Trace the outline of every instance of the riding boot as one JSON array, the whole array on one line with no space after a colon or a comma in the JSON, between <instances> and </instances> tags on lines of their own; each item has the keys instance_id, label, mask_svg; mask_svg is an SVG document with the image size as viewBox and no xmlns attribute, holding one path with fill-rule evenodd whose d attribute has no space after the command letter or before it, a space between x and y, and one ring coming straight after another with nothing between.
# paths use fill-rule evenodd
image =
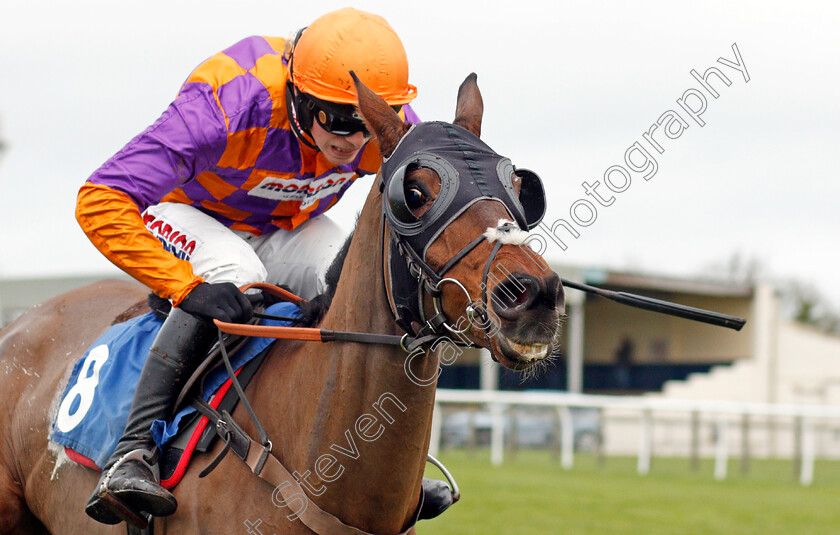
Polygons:
<instances>
[{"instance_id":1,"label":"riding boot","mask_svg":"<svg viewBox=\"0 0 840 535\"><path fill-rule=\"evenodd\" d=\"M440 515L454 503L454 499L450 487L446 482L427 478L423 478L422 482L422 486L424 494L424 500L420 512L418 516L418 520L425 520L434 518Z\"/></svg>"},{"instance_id":2,"label":"riding boot","mask_svg":"<svg viewBox=\"0 0 840 535\"><path fill-rule=\"evenodd\" d=\"M125 430L105 468L96 489L88 502L85 510L88 515L103 524L116 524L122 521L138 524L146 513L156 516L167 516L175 512L177 505L175 497L160 485L156 465L159 454L149 428L155 420L165 420L170 417L180 390L213 343L216 331L211 324L174 306L151 347L135 392Z\"/></svg>"}]
</instances>

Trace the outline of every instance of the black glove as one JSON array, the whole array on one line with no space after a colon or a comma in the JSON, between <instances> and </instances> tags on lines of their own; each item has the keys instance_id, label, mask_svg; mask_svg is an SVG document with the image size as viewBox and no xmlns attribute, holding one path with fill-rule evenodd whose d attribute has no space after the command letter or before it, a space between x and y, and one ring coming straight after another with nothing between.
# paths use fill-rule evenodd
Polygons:
<instances>
[{"instance_id":1,"label":"black glove","mask_svg":"<svg viewBox=\"0 0 840 535\"><path fill-rule=\"evenodd\" d=\"M201 283L192 290L180 304L179 308L202 319L209 321L216 319L226 322L245 323L253 317L253 307L248 298L232 283Z\"/></svg>"}]
</instances>

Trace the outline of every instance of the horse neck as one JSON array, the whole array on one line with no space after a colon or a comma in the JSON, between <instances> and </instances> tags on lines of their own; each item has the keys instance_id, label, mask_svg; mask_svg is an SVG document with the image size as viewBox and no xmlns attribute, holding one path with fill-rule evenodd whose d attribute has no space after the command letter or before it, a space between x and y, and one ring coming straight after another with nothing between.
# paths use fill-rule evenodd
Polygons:
<instances>
[{"instance_id":1,"label":"horse neck","mask_svg":"<svg viewBox=\"0 0 840 535\"><path fill-rule=\"evenodd\" d=\"M398 346L333 343L307 345L297 354L288 376L277 378L277 387L266 387L273 392L289 390L289 375L296 377L293 384L301 389L287 401L295 407L289 411L290 426L303 432L289 453L299 471L312 470L311 482L321 481L326 491L314 498L322 508L336 515L346 523L376 533L400 531L416 507L429 442L435 385L421 386L410 380L404 369L407 354ZM354 239L347 255L337 289L329 311L321 325L323 329L388 334L400 334L389 309L383 281L383 261L380 245L381 196L374 185L357 223ZM338 479L327 483L313 467L324 454L332 455L345 470ZM413 359L412 370L416 377L434 377L438 359L426 356ZM333 476L339 468L336 463L327 473ZM313 428L304 431L309 421Z\"/></svg>"}]
</instances>

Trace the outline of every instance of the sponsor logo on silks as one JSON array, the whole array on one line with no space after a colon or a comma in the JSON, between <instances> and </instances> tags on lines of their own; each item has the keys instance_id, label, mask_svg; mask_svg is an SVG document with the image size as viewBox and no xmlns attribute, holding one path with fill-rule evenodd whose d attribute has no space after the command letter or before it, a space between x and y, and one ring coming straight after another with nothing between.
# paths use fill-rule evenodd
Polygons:
<instances>
[{"instance_id":1,"label":"sponsor logo on silks","mask_svg":"<svg viewBox=\"0 0 840 535\"><path fill-rule=\"evenodd\" d=\"M301 209L309 207L319 200L339 192L342 187L356 174L352 172L328 174L317 179L304 179L267 177L259 184L248 192L248 195L282 201L301 201Z\"/></svg>"},{"instance_id":2,"label":"sponsor logo on silks","mask_svg":"<svg viewBox=\"0 0 840 535\"><path fill-rule=\"evenodd\" d=\"M144 222L148 230L160 240L165 249L180 259L185 260L189 260L197 245L200 241L190 236L180 229L174 227L162 219L148 212L144 212L143 216Z\"/></svg>"}]
</instances>

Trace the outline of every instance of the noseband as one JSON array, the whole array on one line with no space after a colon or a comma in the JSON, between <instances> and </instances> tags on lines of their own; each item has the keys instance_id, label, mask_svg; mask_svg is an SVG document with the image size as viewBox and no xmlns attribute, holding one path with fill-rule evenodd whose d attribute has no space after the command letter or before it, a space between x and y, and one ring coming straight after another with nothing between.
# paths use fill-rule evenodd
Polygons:
<instances>
[{"instance_id":1,"label":"noseband","mask_svg":"<svg viewBox=\"0 0 840 535\"><path fill-rule=\"evenodd\" d=\"M449 270L486 239L485 232L476 237L437 270L428 263L427 254L430 247L455 220L480 200L501 203L512 221L496 228L502 232L514 229L527 230L537 225L545 213L545 198L541 181L535 173L524 169L516 169L509 159L499 155L472 133L458 126L442 122L426 122L411 127L391 155L382 162L379 186L383 194L382 247L388 246L388 259L385 266L391 283L392 311L399 326L417 340L449 333L457 335L466 332L474 321L479 319L487 337L490 323L486 291L489 270L502 242L495 243L484 268L481 299L474 299L459 281L444 276ZM415 216L407 205L404 191L406 174L417 168L431 168L440 178L440 191L427 211L420 216ZM461 317L454 327L448 323L441 304L442 286L447 283L457 285L467 295L466 326L461 327ZM424 296L430 296L434 305L435 315L428 319L424 309ZM523 181L518 195L514 186L514 172ZM391 230L386 238L385 222Z\"/></svg>"}]
</instances>

